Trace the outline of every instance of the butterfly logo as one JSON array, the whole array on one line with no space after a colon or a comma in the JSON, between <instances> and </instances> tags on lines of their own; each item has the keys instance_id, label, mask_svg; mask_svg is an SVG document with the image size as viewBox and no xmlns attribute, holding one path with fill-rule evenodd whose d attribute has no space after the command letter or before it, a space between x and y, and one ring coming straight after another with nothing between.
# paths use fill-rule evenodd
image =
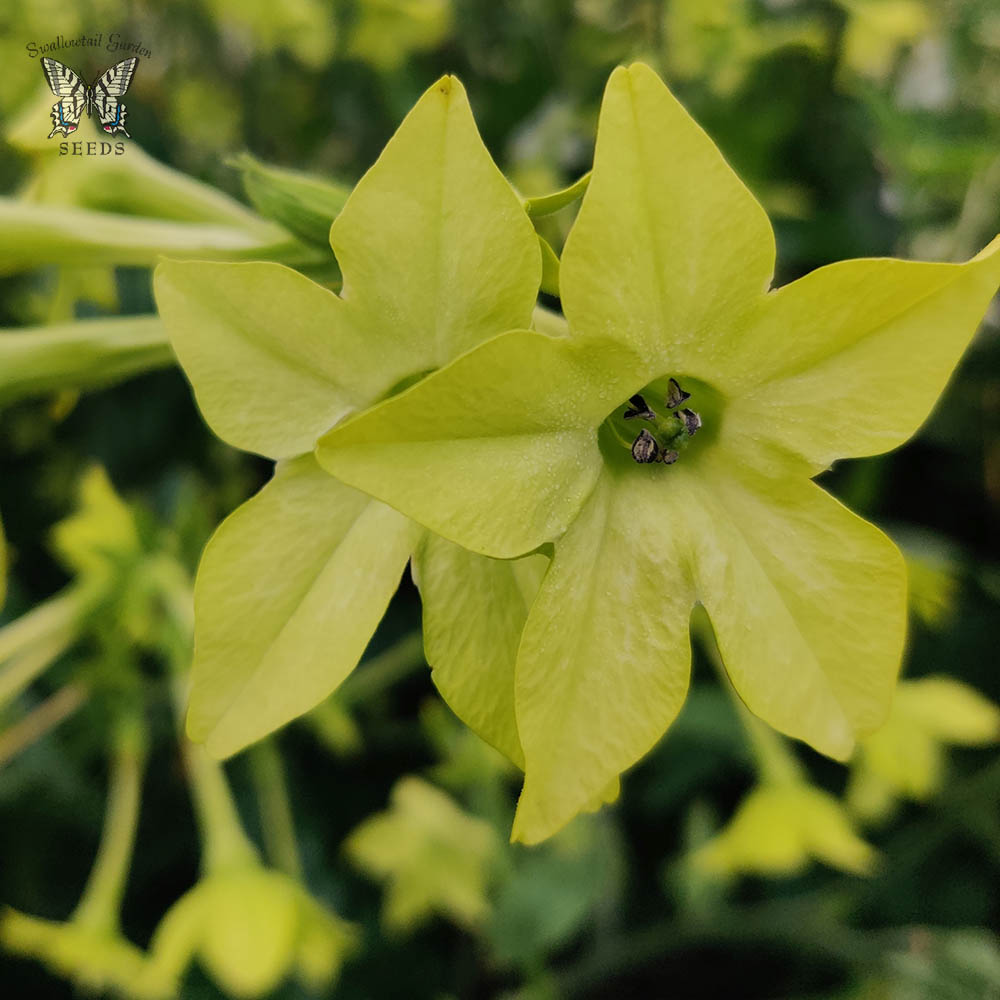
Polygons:
<instances>
[{"instance_id":1,"label":"butterfly logo","mask_svg":"<svg viewBox=\"0 0 1000 1000\"><path fill-rule=\"evenodd\" d=\"M54 126L48 138L59 132L68 135L77 129L83 110L90 118L95 108L104 131L113 134L121 132L130 137L124 125L127 113L125 106L120 100L128 89L138 61L138 57L131 57L120 62L98 77L91 86L87 86L76 73L60 62L45 56L41 62L50 89L60 99L52 107L51 115Z\"/></svg>"}]
</instances>

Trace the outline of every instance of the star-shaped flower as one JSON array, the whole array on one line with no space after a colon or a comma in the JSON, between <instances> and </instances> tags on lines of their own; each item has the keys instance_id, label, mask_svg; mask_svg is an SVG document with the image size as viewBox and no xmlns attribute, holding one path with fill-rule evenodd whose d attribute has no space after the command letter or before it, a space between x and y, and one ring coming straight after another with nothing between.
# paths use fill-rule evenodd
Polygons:
<instances>
[{"instance_id":1,"label":"star-shaped flower","mask_svg":"<svg viewBox=\"0 0 1000 1000\"><path fill-rule=\"evenodd\" d=\"M939 789L944 779L947 746L988 746L1000 740L1000 708L971 687L945 676L931 676L899 683L887 723L877 731L861 741L848 788L847 801L856 814L869 821L883 820L891 814L899 797L920 801L928 799Z\"/></svg>"},{"instance_id":2,"label":"star-shaped flower","mask_svg":"<svg viewBox=\"0 0 1000 1000\"><path fill-rule=\"evenodd\" d=\"M220 755L231 753L320 703L358 664L411 557L423 595L428 657L436 682L456 713L516 762L522 761L513 720L512 662L527 607L517 566L479 557L433 537L399 512L339 482L318 466L312 455L315 440L330 427L503 331L532 324L541 270L538 239L520 201L484 149L461 83L446 76L426 92L357 187L332 226L330 238L344 278L340 296L293 271L272 263L222 264L163 262L154 278L158 307L205 418L220 437L239 448L276 459L275 478L221 525L206 549L197 577L195 651L188 731ZM470 647L481 653L472 679L465 670Z\"/></svg>"},{"instance_id":3,"label":"star-shaped flower","mask_svg":"<svg viewBox=\"0 0 1000 1000\"><path fill-rule=\"evenodd\" d=\"M463 812L447 794L415 776L402 778L392 790L390 809L365 820L350 836L344 847L354 862L387 885L382 919L389 930L401 931L417 925L437 911L463 926L472 927L479 923L488 910L487 887L497 863L500 844L490 823Z\"/></svg>"},{"instance_id":4,"label":"star-shaped flower","mask_svg":"<svg viewBox=\"0 0 1000 1000\"><path fill-rule=\"evenodd\" d=\"M833 796L805 781L795 781L783 784L762 784L750 792L726 827L692 856L693 863L705 870L720 874L749 873L767 875L791 875L802 871L813 858L854 874L870 874L876 862L876 852L856 831L844 806Z\"/></svg>"},{"instance_id":5,"label":"star-shaped flower","mask_svg":"<svg viewBox=\"0 0 1000 1000\"><path fill-rule=\"evenodd\" d=\"M905 626L905 568L894 544L810 481L838 458L882 453L906 441L929 413L1000 281L1000 240L962 266L881 259L839 262L770 292L776 247L767 216L706 136L649 68L638 65L614 71L603 99L592 180L562 258L559 287L570 335L509 331L321 439L317 453L322 466L465 548L496 557L516 557L555 541L555 553L523 630L516 667L515 710L527 770L513 835L531 843L556 831L658 740L684 701L690 671L689 616L695 602L705 605L733 684L750 709L778 729L840 759L849 756L857 735L874 731L885 719L902 652Z\"/></svg>"}]
</instances>

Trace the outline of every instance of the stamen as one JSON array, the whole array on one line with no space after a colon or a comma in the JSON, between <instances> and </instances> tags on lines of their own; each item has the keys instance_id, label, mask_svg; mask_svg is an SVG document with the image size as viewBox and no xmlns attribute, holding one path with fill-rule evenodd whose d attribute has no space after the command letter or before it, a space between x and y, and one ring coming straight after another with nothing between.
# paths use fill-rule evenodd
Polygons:
<instances>
[{"instance_id":1,"label":"stamen","mask_svg":"<svg viewBox=\"0 0 1000 1000\"><path fill-rule=\"evenodd\" d=\"M625 410L623 415L625 419L630 419L636 417L640 417L647 420L655 420L655 415L641 395L637 394L630 398L631 407Z\"/></svg>"},{"instance_id":2,"label":"stamen","mask_svg":"<svg viewBox=\"0 0 1000 1000\"><path fill-rule=\"evenodd\" d=\"M671 377L668 383L668 392L666 400L666 406L670 409L675 409L682 403L689 398L691 394L683 390L677 381Z\"/></svg>"},{"instance_id":3,"label":"stamen","mask_svg":"<svg viewBox=\"0 0 1000 1000\"><path fill-rule=\"evenodd\" d=\"M672 450L664 450L661 456L661 461L665 464L670 465L676 462L679 457L679 452L671 449Z\"/></svg>"},{"instance_id":4,"label":"stamen","mask_svg":"<svg viewBox=\"0 0 1000 1000\"><path fill-rule=\"evenodd\" d=\"M702 421L700 415L693 410L685 408L679 411L679 416L683 421L686 429L689 436L693 436L702 425Z\"/></svg>"},{"instance_id":5,"label":"stamen","mask_svg":"<svg viewBox=\"0 0 1000 1000\"><path fill-rule=\"evenodd\" d=\"M658 444L650 432L644 427L636 438L631 447L632 458L640 464L647 464L657 461L660 449Z\"/></svg>"}]
</instances>

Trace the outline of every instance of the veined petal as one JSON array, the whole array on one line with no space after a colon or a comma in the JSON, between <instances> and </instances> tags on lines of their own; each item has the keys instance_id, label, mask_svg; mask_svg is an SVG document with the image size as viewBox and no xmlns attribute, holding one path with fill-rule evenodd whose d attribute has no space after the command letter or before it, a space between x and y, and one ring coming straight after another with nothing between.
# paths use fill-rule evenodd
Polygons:
<instances>
[{"instance_id":1,"label":"veined petal","mask_svg":"<svg viewBox=\"0 0 1000 1000\"><path fill-rule=\"evenodd\" d=\"M771 725L840 760L850 755L856 736L874 731L887 717L904 645L906 618L906 573L901 553L884 534L846 509L811 481L793 475L774 480L719 454L708 456L690 480L691 516L696 521L694 571L697 596L709 614L729 676L748 708Z\"/></svg>"},{"instance_id":2,"label":"veined petal","mask_svg":"<svg viewBox=\"0 0 1000 1000\"><path fill-rule=\"evenodd\" d=\"M373 366L384 365L383 351L408 351L417 363L411 363L410 372L439 367L500 331L529 327L541 276L541 254L535 232L519 198L493 162L480 137L462 84L454 76L445 76L428 89L358 185L332 226L330 239L344 276L342 296L367 333Z\"/></svg>"},{"instance_id":3,"label":"veined petal","mask_svg":"<svg viewBox=\"0 0 1000 1000\"><path fill-rule=\"evenodd\" d=\"M345 316L344 304L331 292L288 267L270 262L226 263L162 261L155 271L154 284L158 309L166 325L174 351L194 389L199 408L215 434L235 447L274 458L292 457L309 451L316 438L347 414L364 405L383 387L384 377L376 373L364 341ZM398 359L387 359L389 377L405 375Z\"/></svg>"},{"instance_id":4,"label":"veined petal","mask_svg":"<svg viewBox=\"0 0 1000 1000\"><path fill-rule=\"evenodd\" d=\"M561 535L593 488L603 461L597 443L597 427L611 409L641 387L637 358L613 345L590 344L584 350L570 340L554 339L532 331L512 331L493 339L405 391L328 433L317 444L317 459L331 474L391 505L447 539L475 552L499 558L520 556Z\"/></svg>"},{"instance_id":5,"label":"veined petal","mask_svg":"<svg viewBox=\"0 0 1000 1000\"><path fill-rule=\"evenodd\" d=\"M331 229L331 240L344 276L341 298L297 273L273 263L217 264L166 261L158 267L155 280L157 302L173 345L207 421L219 436L237 447L280 459L308 452L318 436L350 412L371 404L405 378L439 366L493 335L530 324L542 272L536 234L516 194L494 164L480 138L461 83L446 76L426 92L352 193Z\"/></svg>"},{"instance_id":6,"label":"veined petal","mask_svg":"<svg viewBox=\"0 0 1000 1000\"><path fill-rule=\"evenodd\" d=\"M737 434L748 428L807 458L814 470L825 468L835 459L876 454L890 450L907 440L927 418L977 327L1000 281L1000 237L966 264L928 263L883 259L845 261L819 269L769 295L757 318L733 345L732 361L754 384L727 407L726 426Z\"/></svg>"},{"instance_id":7,"label":"veined petal","mask_svg":"<svg viewBox=\"0 0 1000 1000\"><path fill-rule=\"evenodd\" d=\"M734 326L763 298L772 278L775 254L774 238L767 215L706 135L648 66L637 64L614 70L606 89L601 111L592 179L561 259L560 280L563 308L575 336L619 339L648 359L656 376L672 370L705 379L724 389L719 377L730 369L725 358Z\"/></svg>"},{"instance_id":8,"label":"veined petal","mask_svg":"<svg viewBox=\"0 0 1000 1000\"><path fill-rule=\"evenodd\" d=\"M518 560L496 560L473 553L428 532L413 555L413 575L421 593L425 653L437 688L454 713L479 735L522 769L524 764L514 713L515 664L518 646L527 615L549 561L538 553Z\"/></svg>"},{"instance_id":9,"label":"veined petal","mask_svg":"<svg viewBox=\"0 0 1000 1000\"><path fill-rule=\"evenodd\" d=\"M525 780L511 837L531 844L552 835L580 812L592 806L616 779L654 745L679 712L687 691L690 659L689 618L694 599L686 564L689 545L684 504L660 479L628 475L617 478L606 472L570 530L557 544L554 559L528 616L518 656L516 679L516 717L525 759Z\"/></svg>"},{"instance_id":10,"label":"veined petal","mask_svg":"<svg viewBox=\"0 0 1000 1000\"><path fill-rule=\"evenodd\" d=\"M187 726L192 739L207 739L209 750L220 756L231 754L313 707L341 683L359 661L397 585L421 529L391 509L336 481L307 456L279 465L270 484L222 523L205 550L195 586L196 631L192 689Z\"/></svg>"}]
</instances>

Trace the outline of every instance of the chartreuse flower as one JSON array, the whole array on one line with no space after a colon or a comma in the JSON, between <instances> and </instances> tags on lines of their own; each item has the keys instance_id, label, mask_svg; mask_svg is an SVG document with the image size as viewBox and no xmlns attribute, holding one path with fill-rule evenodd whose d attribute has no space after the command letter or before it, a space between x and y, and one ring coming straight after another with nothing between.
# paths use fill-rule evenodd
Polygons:
<instances>
[{"instance_id":1,"label":"chartreuse flower","mask_svg":"<svg viewBox=\"0 0 1000 1000\"><path fill-rule=\"evenodd\" d=\"M138 986L142 993L153 997L176 997L186 970L196 957L225 993L237 997L260 997L269 993L292 972L309 988L316 990L329 985L356 944L357 930L313 898L295 877L264 866L241 825L223 772L201 747L185 743L185 758L202 836L202 878L165 914L150 943L150 956Z\"/></svg>"},{"instance_id":2,"label":"chartreuse flower","mask_svg":"<svg viewBox=\"0 0 1000 1000\"><path fill-rule=\"evenodd\" d=\"M491 824L465 813L443 792L419 778L411 776L402 779L393 787L389 809L364 821L349 837L344 847L353 861L374 877L387 883L382 919L388 929L396 931L411 929L436 912L467 928L477 925L488 911L488 885L499 856L500 843Z\"/></svg>"},{"instance_id":3,"label":"chartreuse flower","mask_svg":"<svg viewBox=\"0 0 1000 1000\"><path fill-rule=\"evenodd\" d=\"M858 833L844 803L810 782L784 739L753 716L737 701L736 706L750 742L758 773L758 783L740 804L733 816L721 831L695 851L690 858L696 869L719 877L744 873L773 876L798 874L814 859L854 874L863 875L872 872L877 859L876 852Z\"/></svg>"},{"instance_id":4,"label":"chartreuse flower","mask_svg":"<svg viewBox=\"0 0 1000 1000\"><path fill-rule=\"evenodd\" d=\"M569 337L517 330L501 335L322 438L316 452L323 467L474 553L513 558L555 541L554 555L524 628L516 665L516 721L527 772L513 832L517 839L537 842L562 826L658 740L684 702L689 672L689 615L695 602L707 608L732 682L750 709L773 726L840 760L849 757L857 735L872 732L885 720L900 659L905 629L905 570L899 551L880 531L851 513L810 480L838 458L876 454L902 444L926 418L1000 281L1000 240L962 266L881 259L839 262L770 292L776 246L767 217L713 145L649 68L640 64L614 71L604 96L591 182L562 257L560 284Z\"/></svg>"},{"instance_id":5,"label":"chartreuse flower","mask_svg":"<svg viewBox=\"0 0 1000 1000\"><path fill-rule=\"evenodd\" d=\"M504 330L531 324L541 269L537 238L519 200L497 169L479 137L463 87L446 76L426 92L351 195L329 234L345 281L340 297L279 264L162 263L154 278L158 307L205 418L219 436L234 446L278 460L274 478L221 526L207 547L197 578L195 652L188 732L218 755L230 754L321 702L357 665L414 551L436 681L456 712L514 760L521 758L513 717L513 651L525 616L533 569L473 556L440 539L426 538L422 529L397 511L341 483L320 468L312 456L315 440L330 427ZM466 645L484 656L464 675Z\"/></svg>"},{"instance_id":6,"label":"chartreuse flower","mask_svg":"<svg viewBox=\"0 0 1000 1000\"><path fill-rule=\"evenodd\" d=\"M120 928L121 901L131 861L139 810L142 774L145 755L145 739L138 719L130 719L118 725L115 735L106 815L98 854L81 900L68 922L56 922L35 917L7 908L0 916L0 944L10 952L39 959L56 973L71 979L89 992L109 992L143 998L141 981L146 955L122 936Z\"/></svg>"},{"instance_id":7,"label":"chartreuse flower","mask_svg":"<svg viewBox=\"0 0 1000 1000\"><path fill-rule=\"evenodd\" d=\"M879 730L861 741L848 786L848 804L857 815L869 821L879 821L892 813L898 798L926 801L940 788L944 778L947 746L988 746L1000 740L1000 708L969 686L945 676L932 676L899 683L888 720Z\"/></svg>"}]
</instances>

